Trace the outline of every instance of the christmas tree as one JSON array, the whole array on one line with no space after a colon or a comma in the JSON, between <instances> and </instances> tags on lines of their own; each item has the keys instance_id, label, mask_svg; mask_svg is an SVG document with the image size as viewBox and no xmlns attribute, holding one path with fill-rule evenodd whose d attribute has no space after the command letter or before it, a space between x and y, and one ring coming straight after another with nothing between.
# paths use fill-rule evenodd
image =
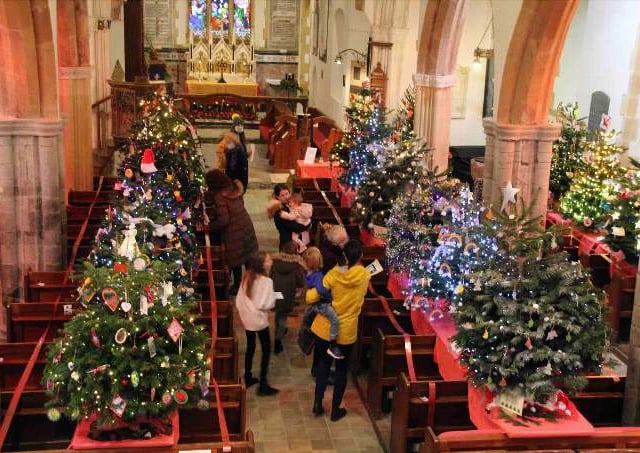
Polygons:
<instances>
[{"instance_id":1,"label":"christmas tree","mask_svg":"<svg viewBox=\"0 0 640 453\"><path fill-rule=\"evenodd\" d=\"M414 139L416 135L414 131L414 117L415 107L416 91L415 86L412 85L406 89L400 101L396 118L395 130L393 134L393 139L396 141L405 141Z\"/></svg>"},{"instance_id":2,"label":"christmas tree","mask_svg":"<svg viewBox=\"0 0 640 453\"><path fill-rule=\"evenodd\" d=\"M614 194L616 182L624 185L626 169L620 165L619 157L625 152L624 148L611 142L616 135L615 131L598 130L593 141L587 142L582 165L573 175L573 182L570 189L562 198L560 208L561 212L571 218L578 224L582 225L586 228L602 227L606 219L611 206L608 197Z\"/></svg>"},{"instance_id":3,"label":"christmas tree","mask_svg":"<svg viewBox=\"0 0 640 453\"><path fill-rule=\"evenodd\" d=\"M161 419L191 398L204 398L209 380L205 350L207 336L202 327L194 325L193 304L195 296L190 273L197 263L193 224L197 213L202 211L201 201L203 176L201 158L193 129L166 98L155 97L143 103L144 119L135 126L119 175L122 180L115 186L120 193L97 236L94 251L83 264L83 283L79 290L79 299L87 307L65 325L63 335L50 347L43 379L51 396L48 415L51 420L59 419L61 411L72 419L96 415L99 427L111 426L145 417Z\"/></svg>"},{"instance_id":4,"label":"christmas tree","mask_svg":"<svg viewBox=\"0 0 640 453\"><path fill-rule=\"evenodd\" d=\"M352 95L349 106L345 109L347 118L347 126L341 141L336 144L332 150L332 159L342 167L343 171L340 177L341 182L354 189L358 187L365 176L367 169L376 165L376 160L374 154L377 145L389 137L392 131L385 123L385 114L384 110L370 90L364 89L358 94Z\"/></svg>"},{"instance_id":5,"label":"christmas tree","mask_svg":"<svg viewBox=\"0 0 640 453\"><path fill-rule=\"evenodd\" d=\"M355 202L355 215L362 224L372 228L373 224L383 225L389 215L392 204L396 201L397 197L404 193L407 185L414 185L420 182L426 173L425 167L421 164L427 150L423 142L414 140L399 143L389 142L384 142L374 146L373 156L376 163L367 168L356 195Z\"/></svg>"},{"instance_id":6,"label":"christmas tree","mask_svg":"<svg viewBox=\"0 0 640 453\"><path fill-rule=\"evenodd\" d=\"M628 261L637 262L640 250L640 163L631 158L631 162L634 168L629 170L627 174L627 178L625 182L626 188L619 186L619 189L610 196L608 200L611 204L610 215L610 223L608 226L608 233L604 240L614 252L622 251Z\"/></svg>"},{"instance_id":7,"label":"christmas tree","mask_svg":"<svg viewBox=\"0 0 640 453\"><path fill-rule=\"evenodd\" d=\"M464 294L477 288L476 282L468 276L484 268L495 256L497 249L495 234L487 234L488 224L482 223L486 214L484 207L474 200L472 191L465 187L458 196L451 199L441 212L443 220L436 243L431 254L425 260L413 262L409 270L409 292L411 299L424 308L436 308L442 312L450 302L452 311L456 309L459 302L464 299ZM422 296L417 299L412 296Z\"/></svg>"},{"instance_id":8,"label":"christmas tree","mask_svg":"<svg viewBox=\"0 0 640 453\"><path fill-rule=\"evenodd\" d=\"M470 380L477 386L488 388L499 396L505 391L524 397L524 413L530 415L544 411L555 412L564 408L557 403L557 390L561 388L571 393L587 384L584 375L591 373L599 374L607 341L603 296L592 284L579 264L568 260L566 253L558 251L555 232L540 229L540 218L529 218L530 209L521 208L518 214L498 214L496 220L497 228L488 228L487 235L496 235L499 251L493 260L485 264L485 269L470 274L475 283L473 290L464 292L454 314L458 329L455 342L460 352L460 362L467 367Z\"/></svg>"},{"instance_id":9,"label":"christmas tree","mask_svg":"<svg viewBox=\"0 0 640 453\"><path fill-rule=\"evenodd\" d=\"M562 126L560 138L553 144L553 151L550 174L549 189L557 200L568 191L573 179L574 174L581 164L584 149L589 132L584 118L579 117L579 111L578 104L568 104L560 103L554 112L556 118Z\"/></svg>"}]
</instances>

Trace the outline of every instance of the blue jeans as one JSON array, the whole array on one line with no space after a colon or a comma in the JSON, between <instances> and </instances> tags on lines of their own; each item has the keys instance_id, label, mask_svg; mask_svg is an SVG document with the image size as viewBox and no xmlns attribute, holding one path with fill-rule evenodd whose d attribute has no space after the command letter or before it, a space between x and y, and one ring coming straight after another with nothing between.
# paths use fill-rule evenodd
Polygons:
<instances>
[{"instance_id":1,"label":"blue jeans","mask_svg":"<svg viewBox=\"0 0 640 453\"><path fill-rule=\"evenodd\" d=\"M330 323L330 330L329 337L330 341L335 341L339 331L339 320L331 304L324 302L317 302L317 303L310 305L304 314L303 321L305 324L310 326L317 314L321 315L327 318Z\"/></svg>"}]
</instances>

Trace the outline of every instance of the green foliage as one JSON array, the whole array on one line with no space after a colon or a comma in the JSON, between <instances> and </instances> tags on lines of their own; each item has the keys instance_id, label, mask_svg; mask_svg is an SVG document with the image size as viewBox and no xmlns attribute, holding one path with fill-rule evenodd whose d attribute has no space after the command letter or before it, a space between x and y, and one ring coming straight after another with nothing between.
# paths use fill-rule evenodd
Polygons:
<instances>
[{"instance_id":1,"label":"green foliage","mask_svg":"<svg viewBox=\"0 0 640 453\"><path fill-rule=\"evenodd\" d=\"M406 89L400 101L400 104L397 111L395 129L393 136L394 140L399 141L405 141L414 139L416 136L414 129L414 117L415 109L416 91L415 86L412 85Z\"/></svg>"},{"instance_id":2,"label":"green foliage","mask_svg":"<svg viewBox=\"0 0 640 453\"><path fill-rule=\"evenodd\" d=\"M608 233L604 240L614 252L622 251L626 259L632 262L637 262L640 249L640 163L631 158L631 162L634 168L629 170L625 183L626 187L622 187L608 198L611 205L610 212L610 223L607 228Z\"/></svg>"},{"instance_id":3,"label":"green foliage","mask_svg":"<svg viewBox=\"0 0 640 453\"><path fill-rule=\"evenodd\" d=\"M548 404L559 387L570 393L579 389L587 382L578 375L589 373L599 374L607 341L607 333L602 293L593 287L588 275L578 263L570 262L566 254L558 251L554 231L542 231L538 218L530 218L530 209L521 208L519 214L498 214L495 227L489 228L487 234L495 230L499 251L495 259L486 264L484 269L469 276L478 283L473 291L465 292L454 314L458 328L455 342L460 351L460 362L467 367L469 377L475 385L486 387L499 393L508 390L523 394L527 403Z\"/></svg>"},{"instance_id":4,"label":"green foliage","mask_svg":"<svg viewBox=\"0 0 640 453\"><path fill-rule=\"evenodd\" d=\"M558 199L568 191L572 182L574 173L580 166L587 139L590 133L584 118L579 116L579 111L578 104L568 104L560 103L554 112L556 118L562 126L561 134L557 141L553 143L553 153L551 165L549 188L553 195Z\"/></svg>"},{"instance_id":5,"label":"green foliage","mask_svg":"<svg viewBox=\"0 0 640 453\"><path fill-rule=\"evenodd\" d=\"M176 408L178 396L185 391L193 398L202 398L197 381L207 382L205 352L207 335L201 326L196 326L192 311L195 298L191 275L197 265L194 226L203 219L202 195L204 176L197 141L187 120L176 111L169 99L154 97L142 104L146 116L135 127L119 173L118 194L97 236L93 251L83 265L79 300L87 307L66 324L61 336L49 350L43 379L52 398L48 406L59 408L72 419L97 413L100 427L121 419L132 420L139 416L163 417ZM172 338L168 328L178 323L183 330ZM150 171L149 160L152 150L157 171ZM124 401L122 414L114 404L119 398Z\"/></svg>"},{"instance_id":6,"label":"green foliage","mask_svg":"<svg viewBox=\"0 0 640 453\"><path fill-rule=\"evenodd\" d=\"M602 227L607 217L610 206L609 198L616 193L616 185L624 186L627 170L621 165L619 160L621 155L626 152L625 148L611 142L616 135L615 131L609 131L599 130L593 140L587 142L582 164L574 174L570 190L562 197L560 208L561 212L586 228L593 228Z\"/></svg>"}]
</instances>

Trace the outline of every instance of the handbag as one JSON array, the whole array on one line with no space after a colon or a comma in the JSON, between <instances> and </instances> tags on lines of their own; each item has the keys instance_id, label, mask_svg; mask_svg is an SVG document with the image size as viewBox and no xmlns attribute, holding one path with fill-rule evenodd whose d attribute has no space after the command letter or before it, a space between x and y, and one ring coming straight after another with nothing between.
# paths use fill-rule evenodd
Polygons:
<instances>
[{"instance_id":1,"label":"handbag","mask_svg":"<svg viewBox=\"0 0 640 453\"><path fill-rule=\"evenodd\" d=\"M301 323L300 327L298 331L298 337L297 339L298 345L303 353L306 355L310 355L313 350L316 340L316 336L311 330L309 326Z\"/></svg>"}]
</instances>

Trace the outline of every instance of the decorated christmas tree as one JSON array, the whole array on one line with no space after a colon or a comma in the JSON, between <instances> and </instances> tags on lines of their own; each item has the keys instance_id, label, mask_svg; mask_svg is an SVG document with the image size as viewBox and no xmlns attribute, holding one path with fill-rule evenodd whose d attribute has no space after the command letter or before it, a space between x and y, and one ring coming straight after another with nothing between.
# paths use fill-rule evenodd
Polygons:
<instances>
[{"instance_id":1,"label":"decorated christmas tree","mask_svg":"<svg viewBox=\"0 0 640 453\"><path fill-rule=\"evenodd\" d=\"M409 292L412 300L423 308L435 308L442 312L445 308L454 311L467 292L477 289L477 282L469 275L482 269L494 258L497 251L497 242L494 234L486 234L491 224L485 216L492 214L474 200L473 194L468 188L464 188L457 197L451 198L448 204L441 209L443 223L433 250L426 260L413 262L409 270Z\"/></svg>"},{"instance_id":2,"label":"decorated christmas tree","mask_svg":"<svg viewBox=\"0 0 640 453\"><path fill-rule=\"evenodd\" d=\"M584 118L579 117L579 111L578 104L568 104L560 103L554 112L557 121L559 121L562 127L560 136L557 141L553 144L553 151L550 174L549 189L553 194L555 199L559 199L568 191L573 180L574 174L581 164L584 150L589 133L586 122Z\"/></svg>"},{"instance_id":3,"label":"decorated christmas tree","mask_svg":"<svg viewBox=\"0 0 640 453\"><path fill-rule=\"evenodd\" d=\"M397 110L395 129L393 135L394 141L404 141L414 139L416 136L414 129L414 117L415 107L416 91L415 86L412 85L406 89L400 101L400 104Z\"/></svg>"},{"instance_id":4,"label":"decorated christmas tree","mask_svg":"<svg viewBox=\"0 0 640 453\"><path fill-rule=\"evenodd\" d=\"M570 189L561 199L560 211L564 214L586 228L596 228L604 226L611 206L608 198L615 193L615 188L618 183L624 185L624 180L627 170L621 165L619 159L626 149L611 142L616 135L615 131L599 130L592 141L587 142L582 165L573 175L573 181Z\"/></svg>"},{"instance_id":5,"label":"decorated christmas tree","mask_svg":"<svg viewBox=\"0 0 640 453\"><path fill-rule=\"evenodd\" d=\"M352 94L349 106L346 108L347 126L341 141L336 144L332 150L332 159L337 162L344 169L339 179L348 187L357 188L365 177L367 169L376 165L376 159L374 155L377 145L391 136L391 129L385 122L385 111L368 89L364 89L358 94Z\"/></svg>"},{"instance_id":6,"label":"decorated christmas tree","mask_svg":"<svg viewBox=\"0 0 640 453\"><path fill-rule=\"evenodd\" d=\"M79 299L86 308L65 324L63 335L50 347L43 380L51 397L48 415L51 420L59 419L61 412L72 419L96 415L98 427L116 426L144 418L163 419L179 405L205 398L209 379L205 347L207 336L202 327L194 325L193 303L196 297L190 275L197 263L193 224L202 211L201 203L203 175L201 158L193 129L166 98L154 97L143 104L144 118L134 129L119 174L120 179L115 188L120 193L97 236L94 251L83 263L83 283L79 290Z\"/></svg>"},{"instance_id":7,"label":"decorated christmas tree","mask_svg":"<svg viewBox=\"0 0 640 453\"><path fill-rule=\"evenodd\" d=\"M373 155L375 159L375 164L367 168L356 195L355 204L355 215L362 224L371 228L375 225L383 225L388 217L393 203L405 192L407 185L419 184L426 173L426 168L421 164L427 150L423 142L414 140L398 143L390 142L384 142L374 145Z\"/></svg>"},{"instance_id":8,"label":"decorated christmas tree","mask_svg":"<svg viewBox=\"0 0 640 453\"><path fill-rule=\"evenodd\" d=\"M509 214L499 213L496 218L497 229L488 229L487 234L496 234L499 250L495 258L485 265L485 269L471 273L470 277L476 282L472 291L466 291L454 314L458 328L455 343L460 353L460 362L468 368L468 375L473 384L496 393L498 397L509 394L524 398L524 414L533 415L543 412L567 412L557 389L563 389L570 393L586 385L585 374L599 374L607 341L603 296L592 284L579 264L568 260L566 253L558 251L554 231L543 231L540 227L540 218L529 218L530 210L520 207L519 213Z\"/></svg>"},{"instance_id":9,"label":"decorated christmas tree","mask_svg":"<svg viewBox=\"0 0 640 453\"><path fill-rule=\"evenodd\" d=\"M610 223L608 226L608 233L604 240L614 252L622 251L626 259L632 262L637 262L640 250L640 163L631 158L631 162L634 168L628 171L624 189L622 186L610 196L608 200L611 204L610 213Z\"/></svg>"}]
</instances>

